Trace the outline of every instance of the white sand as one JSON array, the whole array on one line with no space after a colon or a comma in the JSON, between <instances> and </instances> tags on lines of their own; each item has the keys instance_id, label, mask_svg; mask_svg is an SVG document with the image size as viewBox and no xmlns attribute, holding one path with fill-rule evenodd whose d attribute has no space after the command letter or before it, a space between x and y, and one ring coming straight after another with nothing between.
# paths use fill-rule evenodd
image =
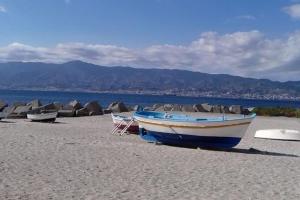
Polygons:
<instances>
[{"instance_id":1,"label":"white sand","mask_svg":"<svg viewBox=\"0 0 300 200\"><path fill-rule=\"evenodd\" d=\"M25 120L5 120L13 123L0 122L0 199L142 199L267 199L300 199L300 142L291 142L257 139L253 138L255 130L266 128L286 128L300 130L300 119L257 117L248 130L247 135L237 147L237 149L230 152L182 148L147 143L135 135L117 136L109 135L112 128L110 115L76 118L59 118L55 124L32 123ZM248 148L254 148L265 152L254 153Z\"/></svg>"}]
</instances>

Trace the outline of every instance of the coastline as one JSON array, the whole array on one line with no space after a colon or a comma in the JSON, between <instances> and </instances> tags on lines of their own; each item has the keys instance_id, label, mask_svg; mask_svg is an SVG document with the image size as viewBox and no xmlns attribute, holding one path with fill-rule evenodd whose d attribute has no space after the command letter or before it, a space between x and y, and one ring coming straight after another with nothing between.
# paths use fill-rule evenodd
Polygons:
<instances>
[{"instance_id":1,"label":"coastline","mask_svg":"<svg viewBox=\"0 0 300 200\"><path fill-rule=\"evenodd\" d=\"M80 93L103 94L107 94L128 95L139 95L160 96L171 96L184 97L205 98L227 99L238 100L255 100L276 101L287 101L300 102L300 97L276 97L272 96L264 97L255 96L252 97L248 95L244 96L242 96L242 99L240 94L232 96L224 95L214 95L208 94L210 95L200 94L190 94L174 93L166 91L145 91L137 90L139 91L123 90L118 90L114 91L110 90L101 90L71 89L64 89L58 88L48 89L38 88L22 89L18 89L0 88L0 91L17 91L38 92L61 92L76 93Z\"/></svg>"},{"instance_id":2,"label":"coastline","mask_svg":"<svg viewBox=\"0 0 300 200\"><path fill-rule=\"evenodd\" d=\"M0 89L0 100L5 102L11 104L16 101L19 102L31 101L35 99L39 99L42 100L42 103L50 103L56 101L62 103L67 103L72 100L76 99L83 103L93 100L99 100L102 105L102 101L108 100L108 102L105 102L103 106L106 106L110 103L114 101L122 101L130 106L138 104L145 106L151 106L154 104L165 104L169 103L176 104L193 104L206 103L224 105L241 105L247 107L285 107L300 108L300 101L288 100L273 100L251 99L234 98L194 97L185 96L165 95L143 94L129 94L114 92L101 92L63 91L59 91L55 90L51 91L45 90L44 91L38 90L4 90Z\"/></svg>"}]
</instances>

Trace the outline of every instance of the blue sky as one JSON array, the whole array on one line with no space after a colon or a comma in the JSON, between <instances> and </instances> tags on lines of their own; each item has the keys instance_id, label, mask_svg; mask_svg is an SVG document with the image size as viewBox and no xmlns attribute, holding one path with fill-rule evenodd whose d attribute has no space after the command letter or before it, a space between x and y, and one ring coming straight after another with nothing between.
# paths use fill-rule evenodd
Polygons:
<instances>
[{"instance_id":1,"label":"blue sky","mask_svg":"<svg viewBox=\"0 0 300 200\"><path fill-rule=\"evenodd\" d=\"M129 47L143 47L155 44L183 44L191 42L203 32L210 31L215 31L221 33L226 33L240 31L247 31L257 29L272 37L282 36L296 29L300 25L299 21L291 20L281 9L289 4L287 0L272 0L271 4L269 0L182 0L68 0L0 0L0 5L5 6L7 12L0 15L0 22L1 26L0 37L0 44L5 45L16 41L33 45L44 45L49 46L61 42L74 42L99 43L121 45Z\"/></svg>"},{"instance_id":2,"label":"blue sky","mask_svg":"<svg viewBox=\"0 0 300 200\"><path fill-rule=\"evenodd\" d=\"M300 70L300 51L296 48L300 39L300 1L293 0L154 0L0 0L0 61L28 61L63 62L77 58L85 61L107 66L122 65L138 67L151 67L185 69L213 73L227 73L236 75L281 80L299 80ZM269 53L273 48L284 49L273 53ZM279 75L288 70L288 75ZM256 52L257 47L262 52Z\"/></svg>"}]
</instances>

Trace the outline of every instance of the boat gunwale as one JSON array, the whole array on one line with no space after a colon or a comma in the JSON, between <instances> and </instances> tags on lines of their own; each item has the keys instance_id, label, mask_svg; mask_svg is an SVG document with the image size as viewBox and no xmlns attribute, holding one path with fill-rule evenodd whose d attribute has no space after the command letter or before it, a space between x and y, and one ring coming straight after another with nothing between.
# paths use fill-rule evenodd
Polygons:
<instances>
[{"instance_id":1,"label":"boat gunwale","mask_svg":"<svg viewBox=\"0 0 300 200\"><path fill-rule=\"evenodd\" d=\"M228 122L245 120L249 120L249 119L253 120L256 116L255 112L251 115L246 117L245 116L244 114L244 118L240 118L226 119L221 117L217 118L203 118L207 120L196 121L197 118L190 118L195 120L184 120L180 119L164 118L151 118L144 115L138 114L141 112L135 112L133 116L136 120L137 118L135 117L145 118L143 119L158 121L170 122L175 123L173 122L190 123L197 124L197 125L205 123L209 123ZM146 111L148 113L150 113L169 114L166 112L160 112ZM142 111L142 112L146 112L144 111ZM215 120L210 120L213 119ZM251 123L250 121L249 123ZM217 119L219 120L216 120Z\"/></svg>"},{"instance_id":2,"label":"boat gunwale","mask_svg":"<svg viewBox=\"0 0 300 200\"><path fill-rule=\"evenodd\" d=\"M122 120L129 121L134 117L120 115L111 113L111 116L113 120L114 122L114 120L119 121L121 122Z\"/></svg>"},{"instance_id":3,"label":"boat gunwale","mask_svg":"<svg viewBox=\"0 0 300 200\"><path fill-rule=\"evenodd\" d=\"M251 123L251 120L250 122L246 122L233 124L214 125L201 126L198 124L193 125L195 126L189 125L183 125L169 124L159 123L155 122L155 123L153 122L138 120L137 121L142 123L154 125L167 127L184 128L191 128L198 129L213 128L217 128L228 127L235 126L246 125Z\"/></svg>"}]
</instances>

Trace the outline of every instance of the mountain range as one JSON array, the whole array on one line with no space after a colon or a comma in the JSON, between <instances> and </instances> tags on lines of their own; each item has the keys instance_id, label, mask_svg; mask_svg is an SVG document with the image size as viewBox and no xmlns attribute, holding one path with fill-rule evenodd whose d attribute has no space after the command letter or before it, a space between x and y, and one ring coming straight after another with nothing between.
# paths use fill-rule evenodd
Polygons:
<instances>
[{"instance_id":1,"label":"mountain range","mask_svg":"<svg viewBox=\"0 0 300 200\"><path fill-rule=\"evenodd\" d=\"M202 96L217 97L240 98L275 99L292 99L290 100L300 99L300 81L281 82L262 79L247 78L223 74L210 74L183 70L161 69L149 69L126 67L119 66L111 67L100 66L79 61L73 61L61 64L57 64L33 62L14 62L0 63L0 89L25 90L45 90L102 92L123 93L154 94L163 94L187 96Z\"/></svg>"}]
</instances>

